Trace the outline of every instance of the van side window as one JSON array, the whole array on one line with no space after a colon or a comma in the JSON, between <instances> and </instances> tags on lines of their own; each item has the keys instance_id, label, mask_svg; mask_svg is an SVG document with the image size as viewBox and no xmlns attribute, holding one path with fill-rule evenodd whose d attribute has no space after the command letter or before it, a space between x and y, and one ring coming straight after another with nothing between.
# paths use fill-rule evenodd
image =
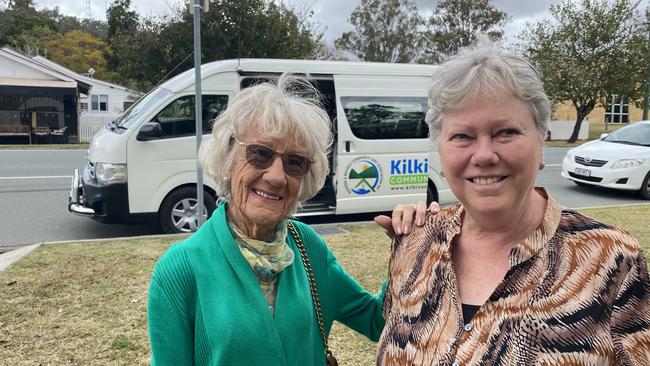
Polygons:
<instances>
[{"instance_id":1,"label":"van side window","mask_svg":"<svg viewBox=\"0 0 650 366\"><path fill-rule=\"evenodd\" d=\"M168 138L193 135L195 134L195 98L192 94L178 98L169 104L152 119L152 121L159 122L163 132L163 138ZM226 108L228 101L228 95L202 95L202 113L203 133L210 133L214 119Z\"/></svg>"},{"instance_id":2,"label":"van side window","mask_svg":"<svg viewBox=\"0 0 650 366\"><path fill-rule=\"evenodd\" d=\"M428 107L426 97L341 97L341 102L351 129L356 137L364 139L411 139L428 137L428 128L424 119Z\"/></svg>"},{"instance_id":3,"label":"van side window","mask_svg":"<svg viewBox=\"0 0 650 366\"><path fill-rule=\"evenodd\" d=\"M336 108L335 97L334 80L323 78L318 78L316 79L309 79L312 84L318 91L320 95L320 101L322 106L325 110L332 121L336 118ZM257 76L253 77L247 77L241 80L241 89L243 89L263 83L269 82L272 83L277 81L277 77L272 79L270 76Z\"/></svg>"}]
</instances>

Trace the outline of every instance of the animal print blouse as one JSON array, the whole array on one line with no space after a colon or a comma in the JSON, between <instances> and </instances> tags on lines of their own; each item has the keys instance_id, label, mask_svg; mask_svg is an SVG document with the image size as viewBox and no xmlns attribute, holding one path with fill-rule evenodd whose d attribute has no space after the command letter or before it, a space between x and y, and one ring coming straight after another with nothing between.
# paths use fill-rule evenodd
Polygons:
<instances>
[{"instance_id":1,"label":"animal print blouse","mask_svg":"<svg viewBox=\"0 0 650 366\"><path fill-rule=\"evenodd\" d=\"M510 268L487 302L481 307L468 324L464 325L451 255L452 239L460 232L463 210L460 204L429 217L425 225L403 239L394 241L389 267L390 275L383 307L386 324L379 343L376 365L650 365L650 283L646 261L637 241L624 230L598 222L571 210L561 207L549 196L543 224L523 242L512 248L509 258Z\"/></svg>"}]
</instances>

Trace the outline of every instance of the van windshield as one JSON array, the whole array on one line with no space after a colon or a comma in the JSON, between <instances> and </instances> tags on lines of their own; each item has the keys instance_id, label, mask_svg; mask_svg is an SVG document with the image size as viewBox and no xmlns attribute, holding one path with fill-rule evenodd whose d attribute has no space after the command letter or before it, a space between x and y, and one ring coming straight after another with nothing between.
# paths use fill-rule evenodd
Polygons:
<instances>
[{"instance_id":1,"label":"van windshield","mask_svg":"<svg viewBox=\"0 0 650 366\"><path fill-rule=\"evenodd\" d=\"M167 97L171 92L164 88L157 88L152 91L140 99L128 109L124 113L116 122L117 128L127 130L137 121L139 116L140 116L161 100Z\"/></svg>"}]
</instances>

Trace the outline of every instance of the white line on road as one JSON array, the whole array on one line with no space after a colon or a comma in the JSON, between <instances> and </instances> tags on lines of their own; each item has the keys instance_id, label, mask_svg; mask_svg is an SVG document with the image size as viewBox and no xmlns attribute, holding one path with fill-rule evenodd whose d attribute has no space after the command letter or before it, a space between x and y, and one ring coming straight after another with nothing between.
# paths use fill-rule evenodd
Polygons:
<instances>
[{"instance_id":1,"label":"white line on road","mask_svg":"<svg viewBox=\"0 0 650 366\"><path fill-rule=\"evenodd\" d=\"M562 166L562 164L545 164L545 167L555 167Z\"/></svg>"},{"instance_id":2,"label":"white line on road","mask_svg":"<svg viewBox=\"0 0 650 366\"><path fill-rule=\"evenodd\" d=\"M0 177L0 180L16 180L35 179L69 179L73 177L71 176L24 176L20 177Z\"/></svg>"}]
</instances>

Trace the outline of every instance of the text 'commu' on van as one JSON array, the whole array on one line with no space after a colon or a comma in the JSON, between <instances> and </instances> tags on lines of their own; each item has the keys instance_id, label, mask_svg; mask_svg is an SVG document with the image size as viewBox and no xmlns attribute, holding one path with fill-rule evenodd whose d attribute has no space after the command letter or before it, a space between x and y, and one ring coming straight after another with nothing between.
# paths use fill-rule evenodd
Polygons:
<instances>
[{"instance_id":1,"label":"text 'commu' on van","mask_svg":"<svg viewBox=\"0 0 650 366\"><path fill-rule=\"evenodd\" d=\"M438 155L428 139L428 128L424 120L427 109L427 92L435 66L424 65L321 61L243 59L212 62L202 66L202 102L204 139L211 139L211 122L227 105L229 100L242 89L259 82L274 79L284 72L309 75L322 96L322 102L333 123L335 142L330 159L330 173L322 190L312 199L301 206L296 216L390 211L398 204L435 200L444 205L457 201L441 174ZM189 70L163 83L143 97L120 117L95 135L88 151L88 161L81 175L75 170L68 207L71 212L103 222L122 223L159 223L164 232L188 232L197 228L196 191L196 145L194 111L194 70ZM204 203L208 213L216 207L214 180L204 176Z\"/></svg>"}]
</instances>

